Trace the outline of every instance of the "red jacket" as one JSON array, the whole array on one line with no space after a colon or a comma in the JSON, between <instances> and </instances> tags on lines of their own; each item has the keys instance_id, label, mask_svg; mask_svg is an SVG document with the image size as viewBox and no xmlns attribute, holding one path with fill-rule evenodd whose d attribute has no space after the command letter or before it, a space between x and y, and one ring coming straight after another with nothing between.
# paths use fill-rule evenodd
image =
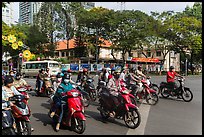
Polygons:
<instances>
[{"instance_id":1,"label":"red jacket","mask_svg":"<svg viewBox=\"0 0 204 137\"><path fill-rule=\"evenodd\" d=\"M175 77L177 73L174 71L170 72L169 70L167 73L167 82L174 82L175 81Z\"/></svg>"}]
</instances>

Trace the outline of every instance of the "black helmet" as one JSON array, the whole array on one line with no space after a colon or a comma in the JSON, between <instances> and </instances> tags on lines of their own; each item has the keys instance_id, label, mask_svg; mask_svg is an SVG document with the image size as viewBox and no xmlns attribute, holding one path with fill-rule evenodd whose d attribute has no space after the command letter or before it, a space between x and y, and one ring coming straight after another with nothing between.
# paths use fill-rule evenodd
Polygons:
<instances>
[{"instance_id":1,"label":"black helmet","mask_svg":"<svg viewBox=\"0 0 204 137\"><path fill-rule=\"evenodd\" d=\"M141 69L143 67L141 66L139 64L138 69Z\"/></svg>"},{"instance_id":2,"label":"black helmet","mask_svg":"<svg viewBox=\"0 0 204 137\"><path fill-rule=\"evenodd\" d=\"M65 73L63 77L63 79L70 79L70 75L67 73Z\"/></svg>"},{"instance_id":3,"label":"black helmet","mask_svg":"<svg viewBox=\"0 0 204 137\"><path fill-rule=\"evenodd\" d=\"M9 75L7 76L6 76L4 81L5 85L9 84L14 82L13 78L11 78L13 77Z\"/></svg>"},{"instance_id":4,"label":"black helmet","mask_svg":"<svg viewBox=\"0 0 204 137\"><path fill-rule=\"evenodd\" d=\"M46 71L45 70L43 67L41 70L40 68L40 74L42 71Z\"/></svg>"},{"instance_id":5,"label":"black helmet","mask_svg":"<svg viewBox=\"0 0 204 137\"><path fill-rule=\"evenodd\" d=\"M58 73L57 73L56 77L59 78L61 78L62 77L60 72Z\"/></svg>"},{"instance_id":6,"label":"black helmet","mask_svg":"<svg viewBox=\"0 0 204 137\"><path fill-rule=\"evenodd\" d=\"M21 76L23 75L19 72L16 73L16 78L17 76Z\"/></svg>"},{"instance_id":7,"label":"black helmet","mask_svg":"<svg viewBox=\"0 0 204 137\"><path fill-rule=\"evenodd\" d=\"M173 68L174 70L174 66L170 66L171 71Z\"/></svg>"}]
</instances>

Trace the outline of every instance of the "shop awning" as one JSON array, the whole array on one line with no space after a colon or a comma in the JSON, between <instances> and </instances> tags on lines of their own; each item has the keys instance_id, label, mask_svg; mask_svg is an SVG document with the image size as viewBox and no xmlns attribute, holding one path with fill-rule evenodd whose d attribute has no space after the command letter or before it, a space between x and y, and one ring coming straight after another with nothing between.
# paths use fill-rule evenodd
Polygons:
<instances>
[{"instance_id":1,"label":"shop awning","mask_svg":"<svg viewBox=\"0 0 204 137\"><path fill-rule=\"evenodd\" d=\"M138 62L146 62L155 63L159 63L161 61L157 58L135 58L133 56L131 61Z\"/></svg>"}]
</instances>

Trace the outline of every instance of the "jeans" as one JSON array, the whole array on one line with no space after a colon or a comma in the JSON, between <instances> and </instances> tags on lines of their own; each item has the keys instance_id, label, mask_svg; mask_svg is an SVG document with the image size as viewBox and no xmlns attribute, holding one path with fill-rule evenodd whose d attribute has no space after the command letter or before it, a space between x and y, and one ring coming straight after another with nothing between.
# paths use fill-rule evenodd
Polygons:
<instances>
[{"instance_id":1,"label":"jeans","mask_svg":"<svg viewBox=\"0 0 204 137\"><path fill-rule=\"evenodd\" d=\"M51 112L55 112L57 108L58 110L61 106L60 118L59 116L58 123L61 123L63 116L64 110L64 106L68 104L66 104L62 103L63 100L67 100L65 98L61 98L54 96L53 100L55 105L51 108Z\"/></svg>"},{"instance_id":2,"label":"jeans","mask_svg":"<svg viewBox=\"0 0 204 137\"><path fill-rule=\"evenodd\" d=\"M43 85L43 80L38 80L38 91L40 91Z\"/></svg>"}]
</instances>

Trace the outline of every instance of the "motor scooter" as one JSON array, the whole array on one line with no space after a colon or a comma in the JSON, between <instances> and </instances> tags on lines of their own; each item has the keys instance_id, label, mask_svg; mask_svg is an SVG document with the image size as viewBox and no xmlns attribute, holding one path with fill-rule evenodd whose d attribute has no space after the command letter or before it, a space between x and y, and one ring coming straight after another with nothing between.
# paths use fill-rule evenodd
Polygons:
<instances>
[{"instance_id":1,"label":"motor scooter","mask_svg":"<svg viewBox=\"0 0 204 137\"><path fill-rule=\"evenodd\" d=\"M59 117L62 110L63 108L63 115L62 120L60 124L65 126L69 127L77 133L81 134L85 131L86 125L85 120L86 122L86 119L84 115L84 105L83 107L82 102L81 93L76 89L72 89L72 90L62 93L62 95L61 108L57 108L57 109L54 116L53 115L53 120L56 124L58 121ZM57 88L62 88L62 89L64 88L60 86ZM54 105L53 103L52 106Z\"/></svg>"},{"instance_id":2,"label":"motor scooter","mask_svg":"<svg viewBox=\"0 0 204 137\"><path fill-rule=\"evenodd\" d=\"M16 125L15 120L11 112L10 103L9 101L2 100L2 135L16 135L15 131L16 129Z\"/></svg>"},{"instance_id":3,"label":"motor scooter","mask_svg":"<svg viewBox=\"0 0 204 137\"><path fill-rule=\"evenodd\" d=\"M9 102L10 100L14 105L15 106L11 106L12 112L13 115L16 122L17 132L17 134L22 135L31 135L31 129L30 118L29 118L31 114L31 111L29 107L25 102L24 99L25 101L25 96L23 95L14 95L14 96L9 98Z\"/></svg>"},{"instance_id":4,"label":"motor scooter","mask_svg":"<svg viewBox=\"0 0 204 137\"><path fill-rule=\"evenodd\" d=\"M111 115L109 115L113 112L115 112L114 115L112 115L113 118L122 119L123 119L127 127L130 128L134 129L138 127L140 124L141 120L141 116L139 112L139 108L134 104L132 102L131 98L134 98L134 96L130 94L130 90L124 89L119 90L117 100L118 98L118 104L115 104L113 100L113 94L112 96L107 88L103 88L102 92L100 93L99 100L99 105L100 105L97 109L99 110L101 115L103 119L108 119Z\"/></svg>"}]
</instances>

